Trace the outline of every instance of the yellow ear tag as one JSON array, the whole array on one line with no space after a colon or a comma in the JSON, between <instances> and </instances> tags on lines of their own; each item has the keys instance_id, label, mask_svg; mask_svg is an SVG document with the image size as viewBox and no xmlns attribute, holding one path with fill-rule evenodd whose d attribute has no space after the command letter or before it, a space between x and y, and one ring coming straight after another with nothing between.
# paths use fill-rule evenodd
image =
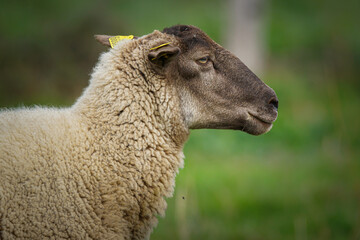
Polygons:
<instances>
[{"instance_id":1,"label":"yellow ear tag","mask_svg":"<svg viewBox=\"0 0 360 240\"><path fill-rule=\"evenodd\" d=\"M172 43L170 42L166 43L165 43L155 47L151 48L150 50L154 50L162 47L168 45Z\"/></svg>"},{"instance_id":2,"label":"yellow ear tag","mask_svg":"<svg viewBox=\"0 0 360 240\"><path fill-rule=\"evenodd\" d=\"M117 35L119 36L116 36L109 38L109 42L111 46L111 48L115 48L113 47L120 41L126 39L130 39L130 40L134 38L134 36L133 35L125 36Z\"/></svg>"}]
</instances>

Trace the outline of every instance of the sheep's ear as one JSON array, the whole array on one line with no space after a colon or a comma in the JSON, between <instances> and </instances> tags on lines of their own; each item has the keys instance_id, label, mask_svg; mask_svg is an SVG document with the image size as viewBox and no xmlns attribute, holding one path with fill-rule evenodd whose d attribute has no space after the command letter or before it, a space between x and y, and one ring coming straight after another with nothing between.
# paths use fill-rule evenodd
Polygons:
<instances>
[{"instance_id":1,"label":"sheep's ear","mask_svg":"<svg viewBox=\"0 0 360 240\"><path fill-rule=\"evenodd\" d=\"M109 38L113 37L114 36L104 35L94 35L95 39L100 43L105 46L110 47L111 47L109 40Z\"/></svg>"},{"instance_id":2,"label":"sheep's ear","mask_svg":"<svg viewBox=\"0 0 360 240\"><path fill-rule=\"evenodd\" d=\"M170 61L180 53L180 48L170 45L170 43L167 43L150 49L150 51L148 54L148 58L150 62L159 66L163 66Z\"/></svg>"}]
</instances>

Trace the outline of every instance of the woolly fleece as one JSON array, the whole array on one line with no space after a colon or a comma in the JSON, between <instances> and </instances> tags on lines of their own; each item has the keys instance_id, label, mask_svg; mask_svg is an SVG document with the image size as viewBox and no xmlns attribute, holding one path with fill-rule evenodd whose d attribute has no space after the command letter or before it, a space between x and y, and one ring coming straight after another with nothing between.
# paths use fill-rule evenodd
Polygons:
<instances>
[{"instance_id":1,"label":"woolly fleece","mask_svg":"<svg viewBox=\"0 0 360 240\"><path fill-rule=\"evenodd\" d=\"M100 59L92 74L89 85L82 95L72 107L63 109L37 107L29 109L3 110L0 115L0 239L7 239L147 239L157 222L156 216L164 214L166 207L165 197L173 196L174 180L179 168L183 166L183 145L188 136L188 130L181 116L178 97L175 89L170 80L155 72L146 59L149 49L165 42L177 43L175 37L155 31L150 34L135 40L125 40L101 55Z\"/></svg>"}]
</instances>

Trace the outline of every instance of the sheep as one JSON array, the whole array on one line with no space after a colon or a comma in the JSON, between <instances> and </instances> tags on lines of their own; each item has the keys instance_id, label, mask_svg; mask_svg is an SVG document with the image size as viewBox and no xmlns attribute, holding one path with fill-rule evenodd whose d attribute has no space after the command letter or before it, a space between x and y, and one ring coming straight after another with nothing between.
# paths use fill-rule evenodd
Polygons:
<instances>
[{"instance_id":1,"label":"sheep","mask_svg":"<svg viewBox=\"0 0 360 240\"><path fill-rule=\"evenodd\" d=\"M202 31L194 26L176 25L138 38L123 40L101 55L92 73L89 85L71 107L61 109L40 107L2 110L0 116L0 239L46 239L149 239L153 228L157 225L157 216L164 216L166 207L165 199L173 195L176 174L183 165L183 147L191 129L207 128L240 130L255 135L262 134L270 130L277 116L278 101L275 92L260 80L235 56L216 43ZM97 40L108 47L111 36L97 35Z\"/></svg>"}]
</instances>

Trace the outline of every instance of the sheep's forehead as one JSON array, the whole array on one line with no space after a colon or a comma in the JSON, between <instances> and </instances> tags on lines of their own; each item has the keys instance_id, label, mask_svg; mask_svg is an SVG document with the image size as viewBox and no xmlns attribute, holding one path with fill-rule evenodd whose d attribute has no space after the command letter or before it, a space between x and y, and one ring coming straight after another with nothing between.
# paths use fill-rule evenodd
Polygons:
<instances>
[{"instance_id":1,"label":"sheep's forehead","mask_svg":"<svg viewBox=\"0 0 360 240\"><path fill-rule=\"evenodd\" d=\"M197 27L185 25L177 25L169 28L165 28L163 31L164 34L175 36L181 44L181 47L182 51L187 51L200 46L205 48L209 48L218 46L210 37Z\"/></svg>"}]
</instances>

